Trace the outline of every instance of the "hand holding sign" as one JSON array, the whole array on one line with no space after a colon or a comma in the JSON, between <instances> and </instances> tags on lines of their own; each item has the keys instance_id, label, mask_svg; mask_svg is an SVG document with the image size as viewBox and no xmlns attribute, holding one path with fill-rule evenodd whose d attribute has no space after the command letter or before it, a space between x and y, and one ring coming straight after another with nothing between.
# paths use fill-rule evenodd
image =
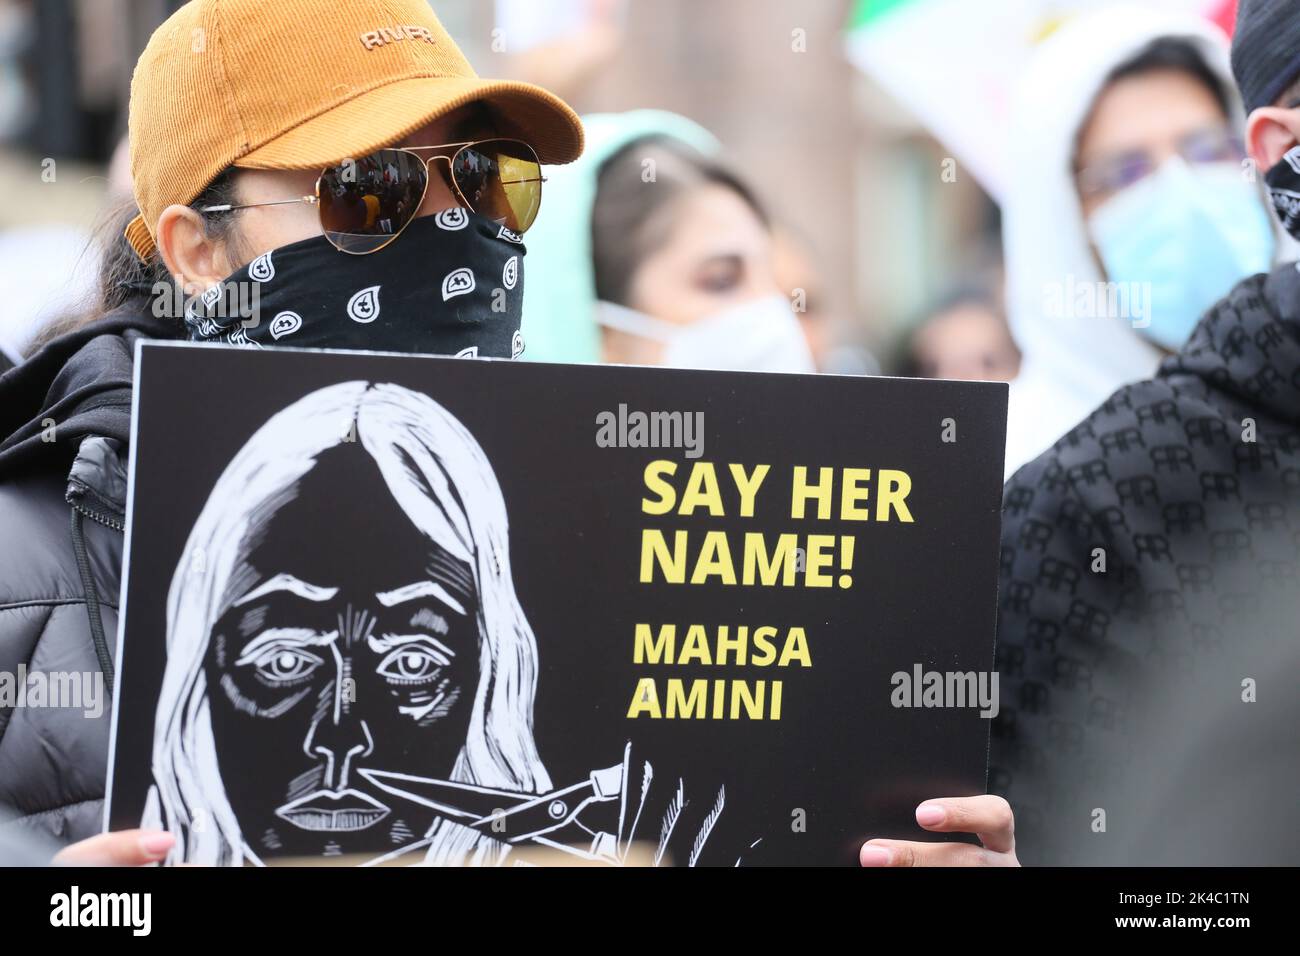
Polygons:
<instances>
[{"instance_id":1,"label":"hand holding sign","mask_svg":"<svg viewBox=\"0 0 1300 956\"><path fill-rule=\"evenodd\" d=\"M916 809L916 820L923 828L935 833L975 833L983 846L948 842L937 843L879 839L872 839L861 847L859 860L863 867L1004 866L1020 866L1015 852L1014 815L1006 800L993 794L964 798L940 798L926 801Z\"/></svg>"}]
</instances>

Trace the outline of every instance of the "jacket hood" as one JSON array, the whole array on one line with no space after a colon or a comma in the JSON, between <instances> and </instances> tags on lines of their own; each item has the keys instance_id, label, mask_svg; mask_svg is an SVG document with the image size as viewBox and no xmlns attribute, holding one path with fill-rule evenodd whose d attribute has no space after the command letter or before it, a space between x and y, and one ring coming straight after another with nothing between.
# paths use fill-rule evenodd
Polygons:
<instances>
[{"instance_id":1,"label":"jacket hood","mask_svg":"<svg viewBox=\"0 0 1300 956\"><path fill-rule=\"evenodd\" d=\"M702 127L681 115L657 110L638 110L621 113L585 115L582 120L587 142L582 157L570 165L546 168L546 199L526 238L528 246L522 329L526 344L525 360L599 363L600 359L600 334L595 319L595 280L592 262L591 224L599 175L606 162L627 144L645 137L660 136L678 140L709 156L720 150L718 141Z\"/></svg>"},{"instance_id":2,"label":"jacket hood","mask_svg":"<svg viewBox=\"0 0 1300 956\"><path fill-rule=\"evenodd\" d=\"M1182 351L1163 362L1158 375L1177 384L1180 376L1189 374L1204 381L1209 389L1231 405L1231 423L1245 425L1245 418L1274 420L1294 429L1300 424L1300 263L1290 263L1276 267L1270 274L1250 277L1239 284L1200 322ZM1300 446L1295 433L1280 447L1289 452ZM1295 491L1298 476L1293 468L1291 486Z\"/></svg>"},{"instance_id":3,"label":"jacket hood","mask_svg":"<svg viewBox=\"0 0 1300 956\"><path fill-rule=\"evenodd\" d=\"M177 323L144 311L120 310L50 342L24 362L0 377L0 474L0 480L18 470L43 461L71 462L83 438L95 436L113 439L126 448L130 437L134 342L143 338L178 338Z\"/></svg>"},{"instance_id":4,"label":"jacket hood","mask_svg":"<svg viewBox=\"0 0 1300 956\"><path fill-rule=\"evenodd\" d=\"M1111 72L1159 38L1180 38L1193 45L1222 84L1238 128L1244 122L1230 68L1228 40L1216 26L1201 18L1120 4L1069 21L1040 46L1020 81L1012 103L1008 166L1013 184L1004 203L1003 235L1006 258L1008 319L1023 356L1022 372L1011 388L1006 465L1008 474L1046 448L1123 384L1150 377L1159 365L1160 353L1121 319L1048 317L1045 303L1050 289L1059 289L1068 302L1071 289L1104 280L1093 256L1073 178L1073 159L1079 133Z\"/></svg>"}]
</instances>

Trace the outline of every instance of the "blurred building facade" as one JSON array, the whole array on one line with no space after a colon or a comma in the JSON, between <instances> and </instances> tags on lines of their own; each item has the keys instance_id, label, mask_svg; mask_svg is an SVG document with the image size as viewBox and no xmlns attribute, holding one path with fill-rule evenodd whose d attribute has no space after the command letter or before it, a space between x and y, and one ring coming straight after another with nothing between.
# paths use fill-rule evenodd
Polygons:
<instances>
[{"instance_id":1,"label":"blurred building facade","mask_svg":"<svg viewBox=\"0 0 1300 956\"><path fill-rule=\"evenodd\" d=\"M954 182L942 176L945 151L844 57L843 36L850 0L556 0L547 12L595 2L615 9L622 39L616 51L585 83L566 93L580 112L653 107L682 112L718 134L731 160L785 229L806 248L818 271L824 308L852 325L855 337L879 348L953 276L971 267L996 240L995 207L959 168ZM0 173L17 185L14 201L0 206L0 230L48 220L90 228L104 194L104 165L124 127L131 69L153 29L183 0L0 0L0 108L0 138ZM482 75L516 75L525 38L512 28L512 0L434 0L432 6ZM45 174L49 159L58 163L57 181Z\"/></svg>"}]
</instances>

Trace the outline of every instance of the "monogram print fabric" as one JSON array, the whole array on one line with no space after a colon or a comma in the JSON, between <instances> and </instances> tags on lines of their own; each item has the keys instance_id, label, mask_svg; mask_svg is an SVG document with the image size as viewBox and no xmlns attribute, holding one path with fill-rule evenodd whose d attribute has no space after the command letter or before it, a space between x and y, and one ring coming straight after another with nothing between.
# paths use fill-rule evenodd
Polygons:
<instances>
[{"instance_id":1,"label":"monogram print fabric","mask_svg":"<svg viewBox=\"0 0 1300 956\"><path fill-rule=\"evenodd\" d=\"M1026 863L1159 863L1124 856L1144 835L1144 823L1169 821L1170 807L1154 819L1138 811L1135 794L1159 785L1153 770L1186 733L1157 734L1155 709L1174 692L1195 703L1184 712L1194 715L1217 701L1236 702L1242 679L1255 672L1241 662L1248 642L1277 638L1295 646L1293 623L1281 631L1267 619L1294 602L1300 553L1300 278L1292 265L1244 281L1206 315L1182 352L1166 361L1154 379L1122 388L1046 453L1016 473L1004 491L997 658L1003 706L993 728L989 790L1007 797L1015 810L1020 859ZM1207 760L1229 759L1232 747L1224 747ZM1161 830L1166 848L1179 838Z\"/></svg>"}]
</instances>

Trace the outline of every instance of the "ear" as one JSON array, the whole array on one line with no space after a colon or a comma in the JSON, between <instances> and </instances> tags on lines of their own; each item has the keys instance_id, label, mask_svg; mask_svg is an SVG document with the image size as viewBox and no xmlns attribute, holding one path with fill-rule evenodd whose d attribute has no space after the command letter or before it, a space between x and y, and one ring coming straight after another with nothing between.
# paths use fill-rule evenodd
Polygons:
<instances>
[{"instance_id":1,"label":"ear","mask_svg":"<svg viewBox=\"0 0 1300 956\"><path fill-rule=\"evenodd\" d=\"M165 209L160 216L156 231L158 249L168 270L181 285L185 294L198 294L227 277L234 269L229 259L225 244L208 236L202 215L190 207L173 204Z\"/></svg>"},{"instance_id":2,"label":"ear","mask_svg":"<svg viewBox=\"0 0 1300 956\"><path fill-rule=\"evenodd\" d=\"M1266 172L1280 162L1285 154L1300 142L1300 110L1277 107L1262 107L1253 111L1247 119L1246 132L1246 143L1249 154L1261 172Z\"/></svg>"}]
</instances>

